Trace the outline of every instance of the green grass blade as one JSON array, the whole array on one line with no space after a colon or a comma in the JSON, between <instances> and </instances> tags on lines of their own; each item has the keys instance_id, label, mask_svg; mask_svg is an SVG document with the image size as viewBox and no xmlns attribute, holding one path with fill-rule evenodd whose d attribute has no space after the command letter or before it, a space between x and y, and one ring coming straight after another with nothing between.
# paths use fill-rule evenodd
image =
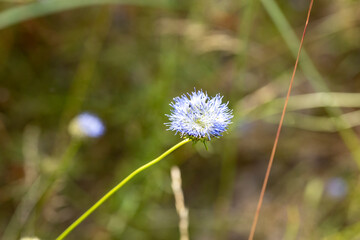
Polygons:
<instances>
[{"instance_id":1,"label":"green grass blade","mask_svg":"<svg viewBox=\"0 0 360 240\"><path fill-rule=\"evenodd\" d=\"M261 0L261 2L267 12L282 36L289 49L294 57L296 58L297 51L299 46L300 42L298 38L280 8L274 0ZM334 124L337 127L338 131L344 142L350 151L360 170L360 142L357 136L352 129L348 128L351 126L345 120L341 118L342 113L339 108L326 108L327 113L333 118ZM328 92L329 90L325 81L320 73L317 69L309 56L303 47L301 57L299 63L299 65L303 71L304 74L317 91Z\"/></svg>"},{"instance_id":2,"label":"green grass blade","mask_svg":"<svg viewBox=\"0 0 360 240\"><path fill-rule=\"evenodd\" d=\"M15 7L5 10L0 13L0 30L19 23L35 18L52 14L68 10L84 7L97 5L114 4L127 4L143 6L158 7L171 7L170 1L166 0L151 0L147 1L141 0L47 0L45 1L40 1L28 4Z\"/></svg>"}]
</instances>

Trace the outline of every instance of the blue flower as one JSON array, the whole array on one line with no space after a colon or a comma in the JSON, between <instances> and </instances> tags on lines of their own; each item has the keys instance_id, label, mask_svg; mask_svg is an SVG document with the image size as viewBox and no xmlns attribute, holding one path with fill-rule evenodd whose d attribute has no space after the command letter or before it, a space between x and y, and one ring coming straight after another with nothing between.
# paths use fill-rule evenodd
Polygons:
<instances>
[{"instance_id":1,"label":"blue flower","mask_svg":"<svg viewBox=\"0 0 360 240\"><path fill-rule=\"evenodd\" d=\"M99 137L103 135L105 131L105 127L103 123L100 118L99 118L95 115L90 113L84 112L75 117L71 122L69 126L69 131L73 136L80 137L88 137L95 138Z\"/></svg>"},{"instance_id":2,"label":"blue flower","mask_svg":"<svg viewBox=\"0 0 360 240\"><path fill-rule=\"evenodd\" d=\"M230 121L233 117L232 112L228 107L228 103L222 103L222 96L219 94L212 98L208 97L207 93L202 91L203 90L197 91L196 90L190 94L174 98L172 103L169 105L173 108L170 115L166 114L169 118L170 122L164 124L169 127L168 129L176 132L175 134L179 133L182 137L189 138L193 140L209 140L213 137L220 137L225 130L226 132L228 125L232 122Z\"/></svg>"},{"instance_id":3,"label":"blue flower","mask_svg":"<svg viewBox=\"0 0 360 240\"><path fill-rule=\"evenodd\" d=\"M347 195L348 188L347 184L343 179L339 177L334 177L336 178L331 178L327 183L326 187L326 191L329 196L335 199L339 199L345 197L346 193Z\"/></svg>"}]
</instances>

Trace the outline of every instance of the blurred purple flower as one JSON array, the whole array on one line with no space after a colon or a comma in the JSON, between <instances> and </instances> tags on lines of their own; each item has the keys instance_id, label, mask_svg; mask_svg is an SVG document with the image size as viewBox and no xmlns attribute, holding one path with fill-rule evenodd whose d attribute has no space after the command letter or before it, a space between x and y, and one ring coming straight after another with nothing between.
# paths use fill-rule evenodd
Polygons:
<instances>
[{"instance_id":1,"label":"blurred purple flower","mask_svg":"<svg viewBox=\"0 0 360 240\"><path fill-rule=\"evenodd\" d=\"M86 112L84 112L75 117L70 124L69 129L70 134L77 137L86 137L97 138L103 135L105 131L105 127L103 123L99 117L93 114Z\"/></svg>"},{"instance_id":2,"label":"blurred purple flower","mask_svg":"<svg viewBox=\"0 0 360 240\"><path fill-rule=\"evenodd\" d=\"M347 195L348 188L347 184L343 179L339 177L337 177L329 179L326 185L326 191L327 195L331 197L331 198L338 199L345 197L346 193Z\"/></svg>"}]
</instances>

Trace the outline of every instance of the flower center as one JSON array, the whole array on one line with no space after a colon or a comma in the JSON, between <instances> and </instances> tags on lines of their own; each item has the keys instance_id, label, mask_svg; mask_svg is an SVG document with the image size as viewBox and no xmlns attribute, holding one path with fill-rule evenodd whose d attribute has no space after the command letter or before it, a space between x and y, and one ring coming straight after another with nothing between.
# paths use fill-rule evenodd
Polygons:
<instances>
[{"instance_id":1,"label":"flower center","mask_svg":"<svg viewBox=\"0 0 360 240\"><path fill-rule=\"evenodd\" d=\"M200 118L197 118L194 122L198 127L204 130L205 129L208 127L208 124L203 117L198 117Z\"/></svg>"}]
</instances>

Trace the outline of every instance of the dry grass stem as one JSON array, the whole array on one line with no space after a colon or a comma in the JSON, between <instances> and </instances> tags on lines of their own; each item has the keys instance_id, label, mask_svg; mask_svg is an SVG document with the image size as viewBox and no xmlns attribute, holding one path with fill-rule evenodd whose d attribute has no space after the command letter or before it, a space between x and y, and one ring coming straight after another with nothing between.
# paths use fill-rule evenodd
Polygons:
<instances>
[{"instance_id":1,"label":"dry grass stem","mask_svg":"<svg viewBox=\"0 0 360 240\"><path fill-rule=\"evenodd\" d=\"M279 138L282 126L284 119L287 106L290 96L293 83L298 64L303 43L306 31L309 21L311 11L313 3L313 0L311 0L308 11L307 17L302 36L295 63L293 71L288 90L281 117L277 131L271 154L266 172L265 177L261 191L257 207L252 225L250 232L249 238L247 239L252 240L254 236L259 215L267 185L274 158Z\"/></svg>"},{"instance_id":2,"label":"dry grass stem","mask_svg":"<svg viewBox=\"0 0 360 240\"><path fill-rule=\"evenodd\" d=\"M180 240L189 240L189 234L188 229L189 223L188 214L188 210L185 205L184 200L184 196L181 185L182 185L181 174L179 169L176 165L171 168L171 184L175 199L175 202L176 210L179 216L179 222Z\"/></svg>"}]
</instances>

